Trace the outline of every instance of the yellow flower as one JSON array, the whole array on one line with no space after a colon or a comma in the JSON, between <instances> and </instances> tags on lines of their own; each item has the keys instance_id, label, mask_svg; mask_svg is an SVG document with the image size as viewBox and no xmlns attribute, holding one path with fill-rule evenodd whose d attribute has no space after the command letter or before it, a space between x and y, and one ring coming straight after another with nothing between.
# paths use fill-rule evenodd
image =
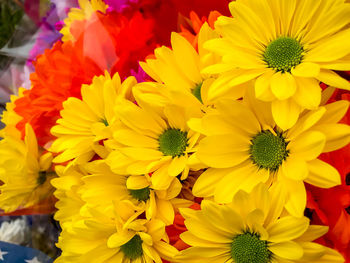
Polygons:
<instances>
[{"instance_id":1,"label":"yellow flower","mask_svg":"<svg viewBox=\"0 0 350 263\"><path fill-rule=\"evenodd\" d=\"M66 19L64 19L64 27L59 32L63 35L61 40L65 42L69 40L73 41L75 40L70 31L70 28L72 24L76 21L80 21L87 20L91 17L94 12L99 11L103 13L105 13L108 6L108 5L105 4L103 0L78 0L79 4L79 8L71 8Z\"/></svg>"},{"instance_id":2,"label":"yellow flower","mask_svg":"<svg viewBox=\"0 0 350 263\"><path fill-rule=\"evenodd\" d=\"M305 217L300 218L288 215L282 213L284 204L280 188L276 184L268 191L266 185L258 184L250 194L240 190L235 196L231 204L220 205L206 199L201 204L201 210L182 209L181 212L185 219L185 224L188 230L180 235L181 239L192 247L182 251L177 258L181 262L249 263L256 263L315 262L344 262L343 257L337 252L312 241L326 233L329 227L314 225L309 225L309 220Z\"/></svg>"},{"instance_id":3,"label":"yellow flower","mask_svg":"<svg viewBox=\"0 0 350 263\"><path fill-rule=\"evenodd\" d=\"M166 242L168 238L165 231L165 225L161 220L157 219L147 220L141 218L144 210L140 210L129 201L123 201L115 204L114 214L110 214L93 209L89 209L91 217L77 221L71 231L63 230L59 238L58 247L62 249L62 255L54 262L97 262L95 263L110 262L118 263L131 262L139 263L148 262L162 263L162 259L170 260L178 251Z\"/></svg>"},{"instance_id":4,"label":"yellow flower","mask_svg":"<svg viewBox=\"0 0 350 263\"><path fill-rule=\"evenodd\" d=\"M157 190L167 190L175 177L181 174L182 181L187 177L191 164L196 162L192 155L196 150L200 134L189 129L186 123L190 117L184 108L174 105L166 105L163 109L153 108L149 105L144 104L140 107L129 101L125 101L116 106L116 111L123 125L115 129L114 134L114 139L107 143L108 147L114 148L106 160L107 163L115 173L136 175L152 173L151 178L152 186Z\"/></svg>"},{"instance_id":5,"label":"yellow flower","mask_svg":"<svg viewBox=\"0 0 350 263\"><path fill-rule=\"evenodd\" d=\"M50 184L50 179L56 174L50 170L52 158L52 153L45 153L38 147L36 137L32 128L29 124L26 124L24 142L21 138L20 131L4 137L0 142L0 181L3 183L0 187L0 208L7 212L11 212L21 208L26 208L37 204L51 195L53 190Z\"/></svg>"},{"instance_id":6,"label":"yellow flower","mask_svg":"<svg viewBox=\"0 0 350 263\"><path fill-rule=\"evenodd\" d=\"M212 105L218 97L218 95L228 97L235 99L242 97L243 93L243 89L234 89L228 90L227 81L215 81L217 77L215 74L202 74L201 71L206 67L219 62L220 57L217 56L203 48L203 44L208 40L217 38L218 34L210 28L208 24L204 23L198 35L198 53L195 49L186 39L179 34L174 32L171 35L171 39L172 49L163 46L159 48L155 49L155 59L147 59L146 62L139 62L143 69L157 82L165 84L165 88L169 91L173 98L172 102L179 105L186 105L196 112L206 111L206 107ZM222 94L221 90L227 91Z\"/></svg>"},{"instance_id":7,"label":"yellow flower","mask_svg":"<svg viewBox=\"0 0 350 263\"><path fill-rule=\"evenodd\" d=\"M86 204L81 197L80 189L83 184L82 177L87 174L79 165L75 165L72 163L70 163L66 166L57 165L55 168L58 177L51 180L51 183L56 189L54 193L55 197L59 200L54 204L57 209L54 215L55 220L59 221L61 228L71 232L72 225L83 217L79 214L85 209Z\"/></svg>"},{"instance_id":8,"label":"yellow flower","mask_svg":"<svg viewBox=\"0 0 350 263\"><path fill-rule=\"evenodd\" d=\"M273 120L270 108L266 107L267 103L256 100L253 95L248 95L241 101L222 100L217 105L217 112L205 115L201 121L191 120L189 124L191 128L205 133L207 137L201 140L196 154L199 160L210 167L199 177L194 186L193 191L194 195L205 197L213 196L218 203L226 203L231 201L234 194L240 189L250 192L254 186L260 182L269 183L277 180L282 182L287 196L286 208L292 215L301 216L306 204L306 196L304 181L321 188L328 188L340 184L340 176L336 169L317 158L321 153L336 150L348 144L350 140L350 126L336 123L345 115L349 105L348 101L339 101L320 107L316 110L304 112L294 126L287 130L280 129Z\"/></svg>"},{"instance_id":9,"label":"yellow flower","mask_svg":"<svg viewBox=\"0 0 350 263\"><path fill-rule=\"evenodd\" d=\"M221 16L214 25L222 37L205 43L204 47L221 55L222 59L221 63L208 67L202 73L222 73L221 78L226 80L230 79L228 87L232 87L254 79L256 97L265 101L271 101L272 113L275 120L281 128L287 129L293 126L302 109L314 109L320 104L321 94L320 81L335 87L350 90L350 83L336 74L333 70L341 71L350 70L350 9L350 5L343 1L325 0L315 1L311 0L289 1L264 0L260 1L248 0L238 0L230 3L229 5L233 18ZM281 112L281 108L289 109Z\"/></svg>"},{"instance_id":10,"label":"yellow flower","mask_svg":"<svg viewBox=\"0 0 350 263\"><path fill-rule=\"evenodd\" d=\"M106 153L104 147L99 144L100 140L112 137L112 130L117 120L114 110L119 98L132 98L131 91L131 87L135 85L136 81L134 77L129 77L122 84L118 73L111 78L106 70L105 75L94 77L92 84L88 85L83 85L81 91L83 100L73 97L68 98L63 104L63 109L60 113L62 118L57 121L57 125L50 130L52 134L58 137L51 146L50 151L60 153L53 161L57 163L62 163L78 157L82 159L89 160L96 153L103 157Z\"/></svg>"},{"instance_id":11,"label":"yellow flower","mask_svg":"<svg viewBox=\"0 0 350 263\"><path fill-rule=\"evenodd\" d=\"M86 202L88 206L96 207L100 207L106 210L113 210L113 202L124 200L128 200L133 203L133 205L141 207L145 210L145 217L149 220L153 218L157 218L163 221L167 225L172 224L174 219L174 203L178 200L174 198L181 192L181 184L177 178L174 179L168 189L164 190L154 190L149 175L133 175L131 176L119 175L112 172L107 164L103 160L99 160L87 164L85 167L88 174L82 178L84 184L79 191L81 194L81 198Z\"/></svg>"}]
</instances>

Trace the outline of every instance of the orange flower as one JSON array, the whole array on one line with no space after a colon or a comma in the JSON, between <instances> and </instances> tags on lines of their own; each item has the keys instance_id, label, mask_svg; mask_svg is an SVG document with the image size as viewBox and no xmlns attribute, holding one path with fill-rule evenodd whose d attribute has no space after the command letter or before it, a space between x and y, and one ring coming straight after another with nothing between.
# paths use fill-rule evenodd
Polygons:
<instances>
[{"instance_id":1,"label":"orange flower","mask_svg":"<svg viewBox=\"0 0 350 263\"><path fill-rule=\"evenodd\" d=\"M208 18L203 16L200 20L200 17L194 11L190 11L190 19L184 19L184 20L180 25L181 30L180 34L184 37L197 49L198 47L198 34L203 24L206 22L208 23L210 27L214 29L214 23L221 14L220 12L216 11L211 11L209 14Z\"/></svg>"},{"instance_id":2,"label":"orange flower","mask_svg":"<svg viewBox=\"0 0 350 263\"><path fill-rule=\"evenodd\" d=\"M22 97L16 100L14 111L23 118L16 126L23 134L26 123L30 123L33 128L38 139L38 144L43 146L49 141L54 138L49 132L51 127L55 124L57 119L60 117L59 112L62 108L62 102L71 96L80 97L80 88L83 83L90 83L94 76L104 73L91 59L84 57L80 42L74 45L70 42L63 43L57 42L51 50L46 50L44 54L39 56L35 64L35 72L31 74L32 88L24 92Z\"/></svg>"},{"instance_id":3,"label":"orange flower","mask_svg":"<svg viewBox=\"0 0 350 263\"><path fill-rule=\"evenodd\" d=\"M86 21L77 21L73 24L72 32L76 40L75 42L68 41L64 43L58 41L50 50L46 50L44 54L38 57L35 63L35 72L31 75L32 89L24 92L24 96L16 101L14 111L23 118L16 126L23 134L26 123L30 123L38 138L39 145L43 146L54 138L50 133L51 128L60 116L59 112L62 108L62 103L69 97L81 98L81 85L91 83L93 77L103 74L106 69L113 75L117 71L122 79L130 74L131 70L137 70L139 60L143 60L145 56L151 53L156 45L153 35L153 21L149 19L144 19L141 13L137 12L129 19L115 11L107 14L96 13ZM84 31L74 30L75 25Z\"/></svg>"}]
</instances>

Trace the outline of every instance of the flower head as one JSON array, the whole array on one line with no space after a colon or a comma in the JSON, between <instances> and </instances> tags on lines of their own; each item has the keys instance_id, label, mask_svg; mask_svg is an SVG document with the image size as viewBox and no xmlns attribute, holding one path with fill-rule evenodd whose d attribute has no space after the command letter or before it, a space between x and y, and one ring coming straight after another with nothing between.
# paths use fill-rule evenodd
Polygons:
<instances>
[{"instance_id":1,"label":"flower head","mask_svg":"<svg viewBox=\"0 0 350 263\"><path fill-rule=\"evenodd\" d=\"M0 173L0 179L2 183L0 187L0 208L7 212L11 212L18 209L30 207L51 196L53 189L50 184L50 181L56 174L50 170L52 158L52 154L44 151L38 148L36 137L31 126L27 123L25 138L21 140L20 132L16 130L12 135L5 136L0 142L0 153L2 157L0 163L2 169Z\"/></svg>"},{"instance_id":2,"label":"flower head","mask_svg":"<svg viewBox=\"0 0 350 263\"><path fill-rule=\"evenodd\" d=\"M323 152L328 152L342 147L349 142L350 130L349 126L337 123L345 113L348 107L348 101L340 101L326 105L312 111L305 111L293 127L287 130L282 130L273 119L270 108L264 103L255 99L253 95L248 95L241 101L222 100L217 103L217 110L208 114L200 121L194 119L189 122L190 128L204 133L207 137L201 140L198 150L195 154L199 160L210 167L199 177L194 186L193 191L195 196L208 197L214 195L215 200L221 203L230 202L235 193L240 189L250 192L260 181L268 184L278 181L282 181L288 196L286 208L292 214L301 216L306 204L306 193L303 181L324 188L328 188L340 184L340 176L336 169L317 158Z\"/></svg>"},{"instance_id":3,"label":"flower head","mask_svg":"<svg viewBox=\"0 0 350 263\"><path fill-rule=\"evenodd\" d=\"M240 88L235 86L255 79L255 94L258 99L271 102L273 116L277 124L283 129L287 129L293 126L302 109L315 109L321 103L321 89L319 85L319 80L331 86L349 90L350 84L332 70L342 71L349 70L349 44L350 30L348 26L350 22L350 7L348 3L323 0L316 3L311 0L294 1L290 2L267 0L257 2L250 0L233 1L229 5L233 18L223 16L218 18L215 27L222 37L208 42L203 46L222 56L222 61L205 69L202 73L220 73L223 80L229 80L229 84L220 92ZM279 109L282 107L288 109L288 113Z\"/></svg>"},{"instance_id":4,"label":"flower head","mask_svg":"<svg viewBox=\"0 0 350 263\"><path fill-rule=\"evenodd\" d=\"M115 126L118 119L114 112L114 108L118 103L118 99L122 98L127 99L132 99L131 88L136 84L136 80L132 77L128 78L122 84L118 73L111 77L106 70L105 75L94 78L91 85L83 85L81 89L82 96L81 100L77 98L73 97L68 98L63 104L63 109L60 113L62 117L57 121L57 125L51 129L51 133L58 138L53 143L50 150L61 154L55 157L54 162L62 163L75 158L86 156L87 159L92 158L97 148L101 148L99 142L102 140L112 137L113 126Z\"/></svg>"},{"instance_id":5,"label":"flower head","mask_svg":"<svg viewBox=\"0 0 350 263\"><path fill-rule=\"evenodd\" d=\"M187 177L191 164L191 157L197 146L200 135L189 128L186 123L190 116L185 108L175 105L167 105L163 108L158 108L142 102L142 105L138 106L129 101L124 101L115 108L122 124L114 130L114 138L105 144L113 149L106 160L114 173L137 175L152 173L151 177L152 185L156 190L164 190L169 187L173 179L180 175L182 180Z\"/></svg>"},{"instance_id":6,"label":"flower head","mask_svg":"<svg viewBox=\"0 0 350 263\"><path fill-rule=\"evenodd\" d=\"M204 200L201 205L201 210L182 209L181 212L185 219L185 224L188 231L180 235L181 239L192 247L182 251L177 258L183 262L213 262L222 263L226 262L239 263L302 262L339 262L343 262L342 256L335 251L315 243L311 242L328 231L326 226L309 225L309 220L305 217L298 218L283 213L283 197L281 197L281 188L276 184L268 191L266 185L258 184L250 195L241 190L236 194L230 204L220 205L208 200Z\"/></svg>"},{"instance_id":7,"label":"flower head","mask_svg":"<svg viewBox=\"0 0 350 263\"><path fill-rule=\"evenodd\" d=\"M63 254L56 260L59 262L68 262L66 261L83 262L89 260L93 257L97 261L102 262L108 260L112 262L152 262L161 263L163 259L169 260L179 252L166 242L167 238L165 231L165 225L161 220L157 219L147 220L142 218L143 210L136 207L130 202L125 200L115 204L112 213L96 210L91 208L87 210L90 216L84 217L73 226L72 231L67 231L64 229L59 238L58 247L62 248ZM83 242L85 246L80 246ZM72 243L73 239L76 242Z\"/></svg>"}]
</instances>

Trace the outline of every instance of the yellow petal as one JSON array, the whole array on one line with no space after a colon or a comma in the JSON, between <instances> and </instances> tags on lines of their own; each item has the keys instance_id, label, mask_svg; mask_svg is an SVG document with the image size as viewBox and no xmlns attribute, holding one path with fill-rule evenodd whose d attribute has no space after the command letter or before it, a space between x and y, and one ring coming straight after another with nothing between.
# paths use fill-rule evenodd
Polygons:
<instances>
[{"instance_id":1,"label":"yellow petal","mask_svg":"<svg viewBox=\"0 0 350 263\"><path fill-rule=\"evenodd\" d=\"M29 123L26 123L25 128L25 143L27 147L28 151L34 158L38 158L38 146L36 136L33 129Z\"/></svg>"},{"instance_id":2,"label":"yellow petal","mask_svg":"<svg viewBox=\"0 0 350 263\"><path fill-rule=\"evenodd\" d=\"M218 168L225 168L232 167L244 161L249 157L247 153L249 149L249 142L237 135L234 139L232 135L214 135L205 138L200 142L198 151L197 152L197 156L201 162L211 167Z\"/></svg>"},{"instance_id":3,"label":"yellow petal","mask_svg":"<svg viewBox=\"0 0 350 263\"><path fill-rule=\"evenodd\" d=\"M200 238L209 241L214 240L217 242L228 243L232 242L232 235L227 235L227 236L219 234L215 229L216 228L211 228L206 224L205 224L199 220L194 218L190 218L185 220L185 224L187 228L191 233Z\"/></svg>"},{"instance_id":4,"label":"yellow petal","mask_svg":"<svg viewBox=\"0 0 350 263\"><path fill-rule=\"evenodd\" d=\"M276 182L272 184L273 185L269 188L270 204L270 208L266 213L265 223L267 227L275 222L280 216L284 208L286 198L286 194L282 191L284 191L284 189L282 185L281 182Z\"/></svg>"},{"instance_id":5,"label":"yellow petal","mask_svg":"<svg viewBox=\"0 0 350 263\"><path fill-rule=\"evenodd\" d=\"M269 249L270 251L279 257L283 258L284 259L296 260L300 259L303 255L303 250L301 246L297 243L292 241L285 241L287 242L276 243L270 244Z\"/></svg>"},{"instance_id":6,"label":"yellow petal","mask_svg":"<svg viewBox=\"0 0 350 263\"><path fill-rule=\"evenodd\" d=\"M324 105L324 107L326 110L325 114L323 116L319 121L318 124L335 123L339 122L344 116L346 113L349 107L350 102L345 100L341 100L335 102Z\"/></svg>"},{"instance_id":7,"label":"yellow petal","mask_svg":"<svg viewBox=\"0 0 350 263\"><path fill-rule=\"evenodd\" d=\"M134 237L135 233L136 232L130 231L126 231L122 233L115 233L110 236L107 241L107 245L110 249L111 248L119 247L126 243Z\"/></svg>"},{"instance_id":8,"label":"yellow petal","mask_svg":"<svg viewBox=\"0 0 350 263\"><path fill-rule=\"evenodd\" d=\"M325 146L324 147L323 152L328 152L336 150L341 148L347 145L350 141L350 126L345 124L325 124L323 125L319 125L315 126L315 130L316 129L324 134L326 138Z\"/></svg>"},{"instance_id":9,"label":"yellow petal","mask_svg":"<svg viewBox=\"0 0 350 263\"><path fill-rule=\"evenodd\" d=\"M164 113L168 120L169 126L176 129L180 129L183 131L187 128L186 125L185 113L184 109L175 105L167 105L164 110Z\"/></svg>"},{"instance_id":10,"label":"yellow petal","mask_svg":"<svg viewBox=\"0 0 350 263\"><path fill-rule=\"evenodd\" d=\"M282 130L286 130L290 128L296 123L299 116L299 114L301 110L300 106L291 99L286 99L288 100L276 100L272 102L271 107L273 117L276 123Z\"/></svg>"},{"instance_id":11,"label":"yellow petal","mask_svg":"<svg viewBox=\"0 0 350 263\"><path fill-rule=\"evenodd\" d=\"M200 83L202 80L201 76L199 72L199 55L190 43L183 37L179 33L171 32L171 41L175 59L178 65L181 65L182 72L191 80L195 83Z\"/></svg>"},{"instance_id":12,"label":"yellow petal","mask_svg":"<svg viewBox=\"0 0 350 263\"><path fill-rule=\"evenodd\" d=\"M147 148L127 147L123 147L125 148L120 148L119 151L124 154L133 159L138 160L154 160L162 158L163 154L160 151L152 149Z\"/></svg>"},{"instance_id":13,"label":"yellow petal","mask_svg":"<svg viewBox=\"0 0 350 263\"><path fill-rule=\"evenodd\" d=\"M285 205L286 210L292 215L296 217L302 217L306 206L306 192L304 184L302 181L296 181L285 178L284 179L284 184L286 188L286 191L288 195L286 204Z\"/></svg>"},{"instance_id":14,"label":"yellow petal","mask_svg":"<svg viewBox=\"0 0 350 263\"><path fill-rule=\"evenodd\" d=\"M294 95L294 94L296 90L296 83L294 78L291 74L287 73L276 72L271 78L271 89L272 93L276 96L276 98L280 100L284 100L289 98Z\"/></svg>"},{"instance_id":15,"label":"yellow petal","mask_svg":"<svg viewBox=\"0 0 350 263\"><path fill-rule=\"evenodd\" d=\"M270 69L264 68L260 69L256 69L246 70L245 69L241 70L237 70L237 77L233 78L229 83L229 85L234 86L247 82L250 80L254 79L264 73Z\"/></svg>"},{"instance_id":16,"label":"yellow petal","mask_svg":"<svg viewBox=\"0 0 350 263\"><path fill-rule=\"evenodd\" d=\"M151 177L152 183L152 188L154 188L156 190L164 190L168 188L173 180L174 180L174 177L168 175L168 165L164 165L155 171L153 173Z\"/></svg>"},{"instance_id":17,"label":"yellow petal","mask_svg":"<svg viewBox=\"0 0 350 263\"><path fill-rule=\"evenodd\" d=\"M298 136L300 134L305 131L309 129L319 121L325 113L326 111L325 107L320 107L316 110L310 111L304 115L298 120L296 125L291 128L288 132L288 138L292 140Z\"/></svg>"},{"instance_id":18,"label":"yellow petal","mask_svg":"<svg viewBox=\"0 0 350 263\"><path fill-rule=\"evenodd\" d=\"M301 241L313 241L317 239L322 236L328 232L329 227L320 225L310 225L303 235L296 240Z\"/></svg>"},{"instance_id":19,"label":"yellow petal","mask_svg":"<svg viewBox=\"0 0 350 263\"><path fill-rule=\"evenodd\" d=\"M329 247L324 247L326 251L325 250L325 254L322 257L317 260L318 263L330 263L328 262L337 263L344 263L345 260L344 259L342 255L337 251L333 249L327 248Z\"/></svg>"},{"instance_id":20,"label":"yellow petal","mask_svg":"<svg viewBox=\"0 0 350 263\"><path fill-rule=\"evenodd\" d=\"M252 135L255 135L262 130L258 120L250 108L243 104L239 101L233 101L229 99L223 99L216 103L217 108L224 116L225 120L233 126L241 129Z\"/></svg>"},{"instance_id":21,"label":"yellow petal","mask_svg":"<svg viewBox=\"0 0 350 263\"><path fill-rule=\"evenodd\" d=\"M258 99L265 101L271 101L275 99L275 97L271 90L270 85L271 87L271 80L272 76L275 74L275 71L271 70L263 74L256 79L254 87L255 87L255 94Z\"/></svg>"},{"instance_id":22,"label":"yellow petal","mask_svg":"<svg viewBox=\"0 0 350 263\"><path fill-rule=\"evenodd\" d=\"M168 174L175 177L179 175L185 168L187 161L187 156L182 156L178 157L175 157L172 159L168 168Z\"/></svg>"},{"instance_id":23,"label":"yellow petal","mask_svg":"<svg viewBox=\"0 0 350 263\"><path fill-rule=\"evenodd\" d=\"M330 70L325 69L321 69L321 70L318 76L317 75L317 79L324 83L328 85L347 90L350 90L350 82L340 76L334 72Z\"/></svg>"},{"instance_id":24,"label":"yellow petal","mask_svg":"<svg viewBox=\"0 0 350 263\"><path fill-rule=\"evenodd\" d=\"M233 236L240 233L244 227L244 225L241 216L234 211L231 207L217 204L212 201L207 200L203 200L201 204L203 215L203 219L206 223L211 225L216 228L221 232L226 235L231 235Z\"/></svg>"},{"instance_id":25,"label":"yellow petal","mask_svg":"<svg viewBox=\"0 0 350 263\"><path fill-rule=\"evenodd\" d=\"M325 251L325 247L319 244L312 242L298 242L298 244L302 246L304 252L303 259L304 261L308 262L312 262L317 260L323 256Z\"/></svg>"},{"instance_id":26,"label":"yellow petal","mask_svg":"<svg viewBox=\"0 0 350 263\"><path fill-rule=\"evenodd\" d=\"M268 227L267 230L269 234L269 241L274 242L282 242L292 240L301 236L307 229L309 225L309 221L310 220L305 217L298 218L293 216L285 216L278 220L273 224Z\"/></svg>"},{"instance_id":27,"label":"yellow petal","mask_svg":"<svg viewBox=\"0 0 350 263\"><path fill-rule=\"evenodd\" d=\"M297 87L296 93L294 94L293 98L298 104L304 108L310 109L314 109L319 106L319 105L321 101L321 86L320 88L319 83L320 82L315 79L311 78L300 78L298 77L294 79L296 79Z\"/></svg>"},{"instance_id":28,"label":"yellow petal","mask_svg":"<svg viewBox=\"0 0 350 263\"><path fill-rule=\"evenodd\" d=\"M170 201L166 200L158 199L157 202L157 217L159 217L159 219L167 225L169 225L173 224L175 214L174 209Z\"/></svg>"},{"instance_id":29,"label":"yellow petal","mask_svg":"<svg viewBox=\"0 0 350 263\"><path fill-rule=\"evenodd\" d=\"M269 179L269 173L264 169L259 169L255 165L251 164L242 165L240 169L236 168L230 173L227 175L218 183L214 193L214 198L216 202L221 203L228 203L232 201L233 197L237 192L237 191L242 190L247 192L251 192L254 187L261 182L264 183Z\"/></svg>"},{"instance_id":30,"label":"yellow petal","mask_svg":"<svg viewBox=\"0 0 350 263\"><path fill-rule=\"evenodd\" d=\"M308 175L308 168L305 160L299 159L292 156L289 156L283 163L281 168L284 175L290 179L295 180L304 180Z\"/></svg>"},{"instance_id":31,"label":"yellow petal","mask_svg":"<svg viewBox=\"0 0 350 263\"><path fill-rule=\"evenodd\" d=\"M310 161L307 163L309 171L309 174L305 181L306 182L315 186L323 188L329 188L341 184L341 180L339 172L332 166L327 163L317 159L314 160Z\"/></svg>"},{"instance_id":32,"label":"yellow petal","mask_svg":"<svg viewBox=\"0 0 350 263\"><path fill-rule=\"evenodd\" d=\"M169 261L173 260L175 257L179 252L176 248L169 244L163 241L158 241L160 242L155 242L153 245L154 248L162 257L163 258ZM161 258L160 261L161 263Z\"/></svg>"},{"instance_id":33,"label":"yellow petal","mask_svg":"<svg viewBox=\"0 0 350 263\"><path fill-rule=\"evenodd\" d=\"M323 133L316 131L309 131L303 133L290 142L288 146L288 149L290 149L290 155L292 155L300 159L307 160L312 160L316 158L321 154L325 144L326 137Z\"/></svg>"},{"instance_id":34,"label":"yellow petal","mask_svg":"<svg viewBox=\"0 0 350 263\"><path fill-rule=\"evenodd\" d=\"M308 62L304 62L291 69L291 71L292 75L300 77L310 78L315 77L319 74L320 70L320 66L317 64Z\"/></svg>"},{"instance_id":35,"label":"yellow petal","mask_svg":"<svg viewBox=\"0 0 350 263\"><path fill-rule=\"evenodd\" d=\"M216 187L218 182L227 174L229 173L231 169L221 169L209 168L201 174L194 184L192 191L195 196L202 197L206 197L213 196Z\"/></svg>"},{"instance_id":36,"label":"yellow petal","mask_svg":"<svg viewBox=\"0 0 350 263\"><path fill-rule=\"evenodd\" d=\"M145 176L139 175L133 175L129 177L128 176L126 183L127 188L130 189L142 189L148 187L150 184Z\"/></svg>"},{"instance_id":37,"label":"yellow petal","mask_svg":"<svg viewBox=\"0 0 350 263\"><path fill-rule=\"evenodd\" d=\"M156 140L150 137L142 135L130 129L117 129L113 134L115 140L125 145L129 146L140 147L152 148L156 148L160 145L159 144Z\"/></svg>"},{"instance_id":38,"label":"yellow petal","mask_svg":"<svg viewBox=\"0 0 350 263\"><path fill-rule=\"evenodd\" d=\"M325 40L321 41L307 52L305 56L305 60L314 62L324 62L333 61L341 58L348 54L349 54L350 44L349 45L350 33L350 29L345 29L334 35L326 38Z\"/></svg>"},{"instance_id":39,"label":"yellow petal","mask_svg":"<svg viewBox=\"0 0 350 263\"><path fill-rule=\"evenodd\" d=\"M219 247L223 245L220 243L215 243L215 240L209 241L202 239L192 234L191 232L187 231L180 235L181 239L182 240L187 244L192 246L209 247Z\"/></svg>"}]
</instances>

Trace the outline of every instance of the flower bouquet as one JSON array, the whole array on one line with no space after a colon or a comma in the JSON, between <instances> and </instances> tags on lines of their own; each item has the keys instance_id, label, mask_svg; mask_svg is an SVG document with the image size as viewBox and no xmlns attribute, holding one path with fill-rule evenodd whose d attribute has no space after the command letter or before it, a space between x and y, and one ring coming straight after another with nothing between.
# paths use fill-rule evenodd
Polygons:
<instances>
[{"instance_id":1,"label":"flower bouquet","mask_svg":"<svg viewBox=\"0 0 350 263\"><path fill-rule=\"evenodd\" d=\"M6 213L24 214L28 211L53 213L61 228L57 244L62 253L54 262L114 262L118 263L205 262L225 263L350 262L350 128L349 124L350 56L350 2L341 0L303 0L171 1L150 0L126 1L79 0L79 7L71 9L60 27L61 38L34 60L29 89L20 88L17 95L13 95L3 114L0 147L0 208Z\"/></svg>"}]
</instances>

